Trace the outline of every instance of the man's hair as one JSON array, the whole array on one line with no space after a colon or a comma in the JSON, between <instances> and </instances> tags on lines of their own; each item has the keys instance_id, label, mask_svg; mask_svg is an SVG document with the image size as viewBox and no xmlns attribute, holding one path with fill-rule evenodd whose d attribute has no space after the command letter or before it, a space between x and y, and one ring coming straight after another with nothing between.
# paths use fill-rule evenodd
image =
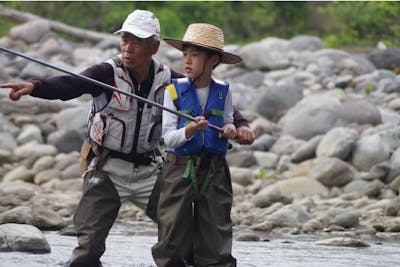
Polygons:
<instances>
[{"instance_id":1,"label":"man's hair","mask_svg":"<svg viewBox=\"0 0 400 267\"><path fill-rule=\"evenodd\" d=\"M148 39L150 44L153 45L158 41L160 40L159 36L155 35L150 36L152 37L146 38Z\"/></svg>"}]
</instances>

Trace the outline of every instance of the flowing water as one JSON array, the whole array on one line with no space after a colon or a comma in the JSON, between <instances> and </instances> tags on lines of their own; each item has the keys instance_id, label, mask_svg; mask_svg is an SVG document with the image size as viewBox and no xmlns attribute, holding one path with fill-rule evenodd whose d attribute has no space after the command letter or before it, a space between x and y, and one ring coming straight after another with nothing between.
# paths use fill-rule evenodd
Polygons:
<instances>
[{"instance_id":1,"label":"flowing water","mask_svg":"<svg viewBox=\"0 0 400 267\"><path fill-rule=\"evenodd\" d=\"M289 267L301 266L313 267L322 266L326 267L347 266L351 267L356 266L368 267L385 266L400 266L400 240L397 236L393 238L386 238L384 242L375 240L365 241L371 246L363 248L354 248L316 245L314 241L322 239L315 236L288 236L284 238L271 238L265 241L255 242L249 242L233 241L233 254L237 259L239 267L262 267L266 266ZM107 248L102 260L104 267L155 267L151 254L151 247L156 241L156 235L137 235L125 226L113 228L107 240ZM69 257L73 248L76 244L76 236L62 236L54 232L45 232L45 236L51 247L51 253L45 254L35 254L16 252L0 252L0 267L53 267L62 266L61 262L65 262Z\"/></svg>"}]
</instances>

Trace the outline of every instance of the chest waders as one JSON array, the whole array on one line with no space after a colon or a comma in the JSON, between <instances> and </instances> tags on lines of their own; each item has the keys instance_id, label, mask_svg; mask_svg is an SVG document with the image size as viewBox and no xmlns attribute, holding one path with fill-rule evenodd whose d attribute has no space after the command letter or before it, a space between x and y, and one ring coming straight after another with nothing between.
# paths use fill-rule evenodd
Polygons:
<instances>
[{"instance_id":1,"label":"chest waders","mask_svg":"<svg viewBox=\"0 0 400 267\"><path fill-rule=\"evenodd\" d=\"M194 165L194 161L193 156L190 156L186 164L185 170L184 173L182 177L184 179L190 179L191 182L194 190L195 198L196 200L201 198L205 193L211 180L215 173L215 168L214 163L212 160L209 165L208 163L208 168L206 176L203 182L204 183L199 183L196 173L196 169ZM199 164L196 168L200 168L203 164ZM200 161L202 161L202 158L200 158Z\"/></svg>"}]
</instances>

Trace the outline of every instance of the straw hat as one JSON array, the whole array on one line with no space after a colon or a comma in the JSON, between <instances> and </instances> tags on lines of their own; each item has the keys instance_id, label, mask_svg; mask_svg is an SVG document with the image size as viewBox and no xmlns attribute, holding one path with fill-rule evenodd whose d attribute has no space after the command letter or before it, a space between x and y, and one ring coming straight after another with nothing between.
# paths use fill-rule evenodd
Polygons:
<instances>
[{"instance_id":1,"label":"straw hat","mask_svg":"<svg viewBox=\"0 0 400 267\"><path fill-rule=\"evenodd\" d=\"M197 23L189 25L184 35L183 40L179 40L168 38L164 38L163 40L170 45L179 50L182 51L184 45L193 45L205 48L209 50L215 51L221 53L221 63L230 64L235 64L241 62L241 58L234 54L224 51L224 35L221 29L215 26L209 24L203 23Z\"/></svg>"}]
</instances>

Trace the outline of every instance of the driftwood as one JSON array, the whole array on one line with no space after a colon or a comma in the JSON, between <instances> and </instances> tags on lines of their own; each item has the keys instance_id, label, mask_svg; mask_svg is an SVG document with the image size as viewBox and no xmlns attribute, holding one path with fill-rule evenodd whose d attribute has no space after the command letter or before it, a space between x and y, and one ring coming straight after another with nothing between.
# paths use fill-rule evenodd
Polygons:
<instances>
[{"instance_id":1,"label":"driftwood","mask_svg":"<svg viewBox=\"0 0 400 267\"><path fill-rule=\"evenodd\" d=\"M98 43L104 41L118 42L119 38L111 34L103 33L81 29L76 27L74 27L55 21L43 18L29 13L13 10L0 5L0 16L14 21L21 22L27 22L35 20L43 20L49 23L50 26L53 31L62 33L73 37L80 40L88 41L94 43Z\"/></svg>"}]
</instances>

